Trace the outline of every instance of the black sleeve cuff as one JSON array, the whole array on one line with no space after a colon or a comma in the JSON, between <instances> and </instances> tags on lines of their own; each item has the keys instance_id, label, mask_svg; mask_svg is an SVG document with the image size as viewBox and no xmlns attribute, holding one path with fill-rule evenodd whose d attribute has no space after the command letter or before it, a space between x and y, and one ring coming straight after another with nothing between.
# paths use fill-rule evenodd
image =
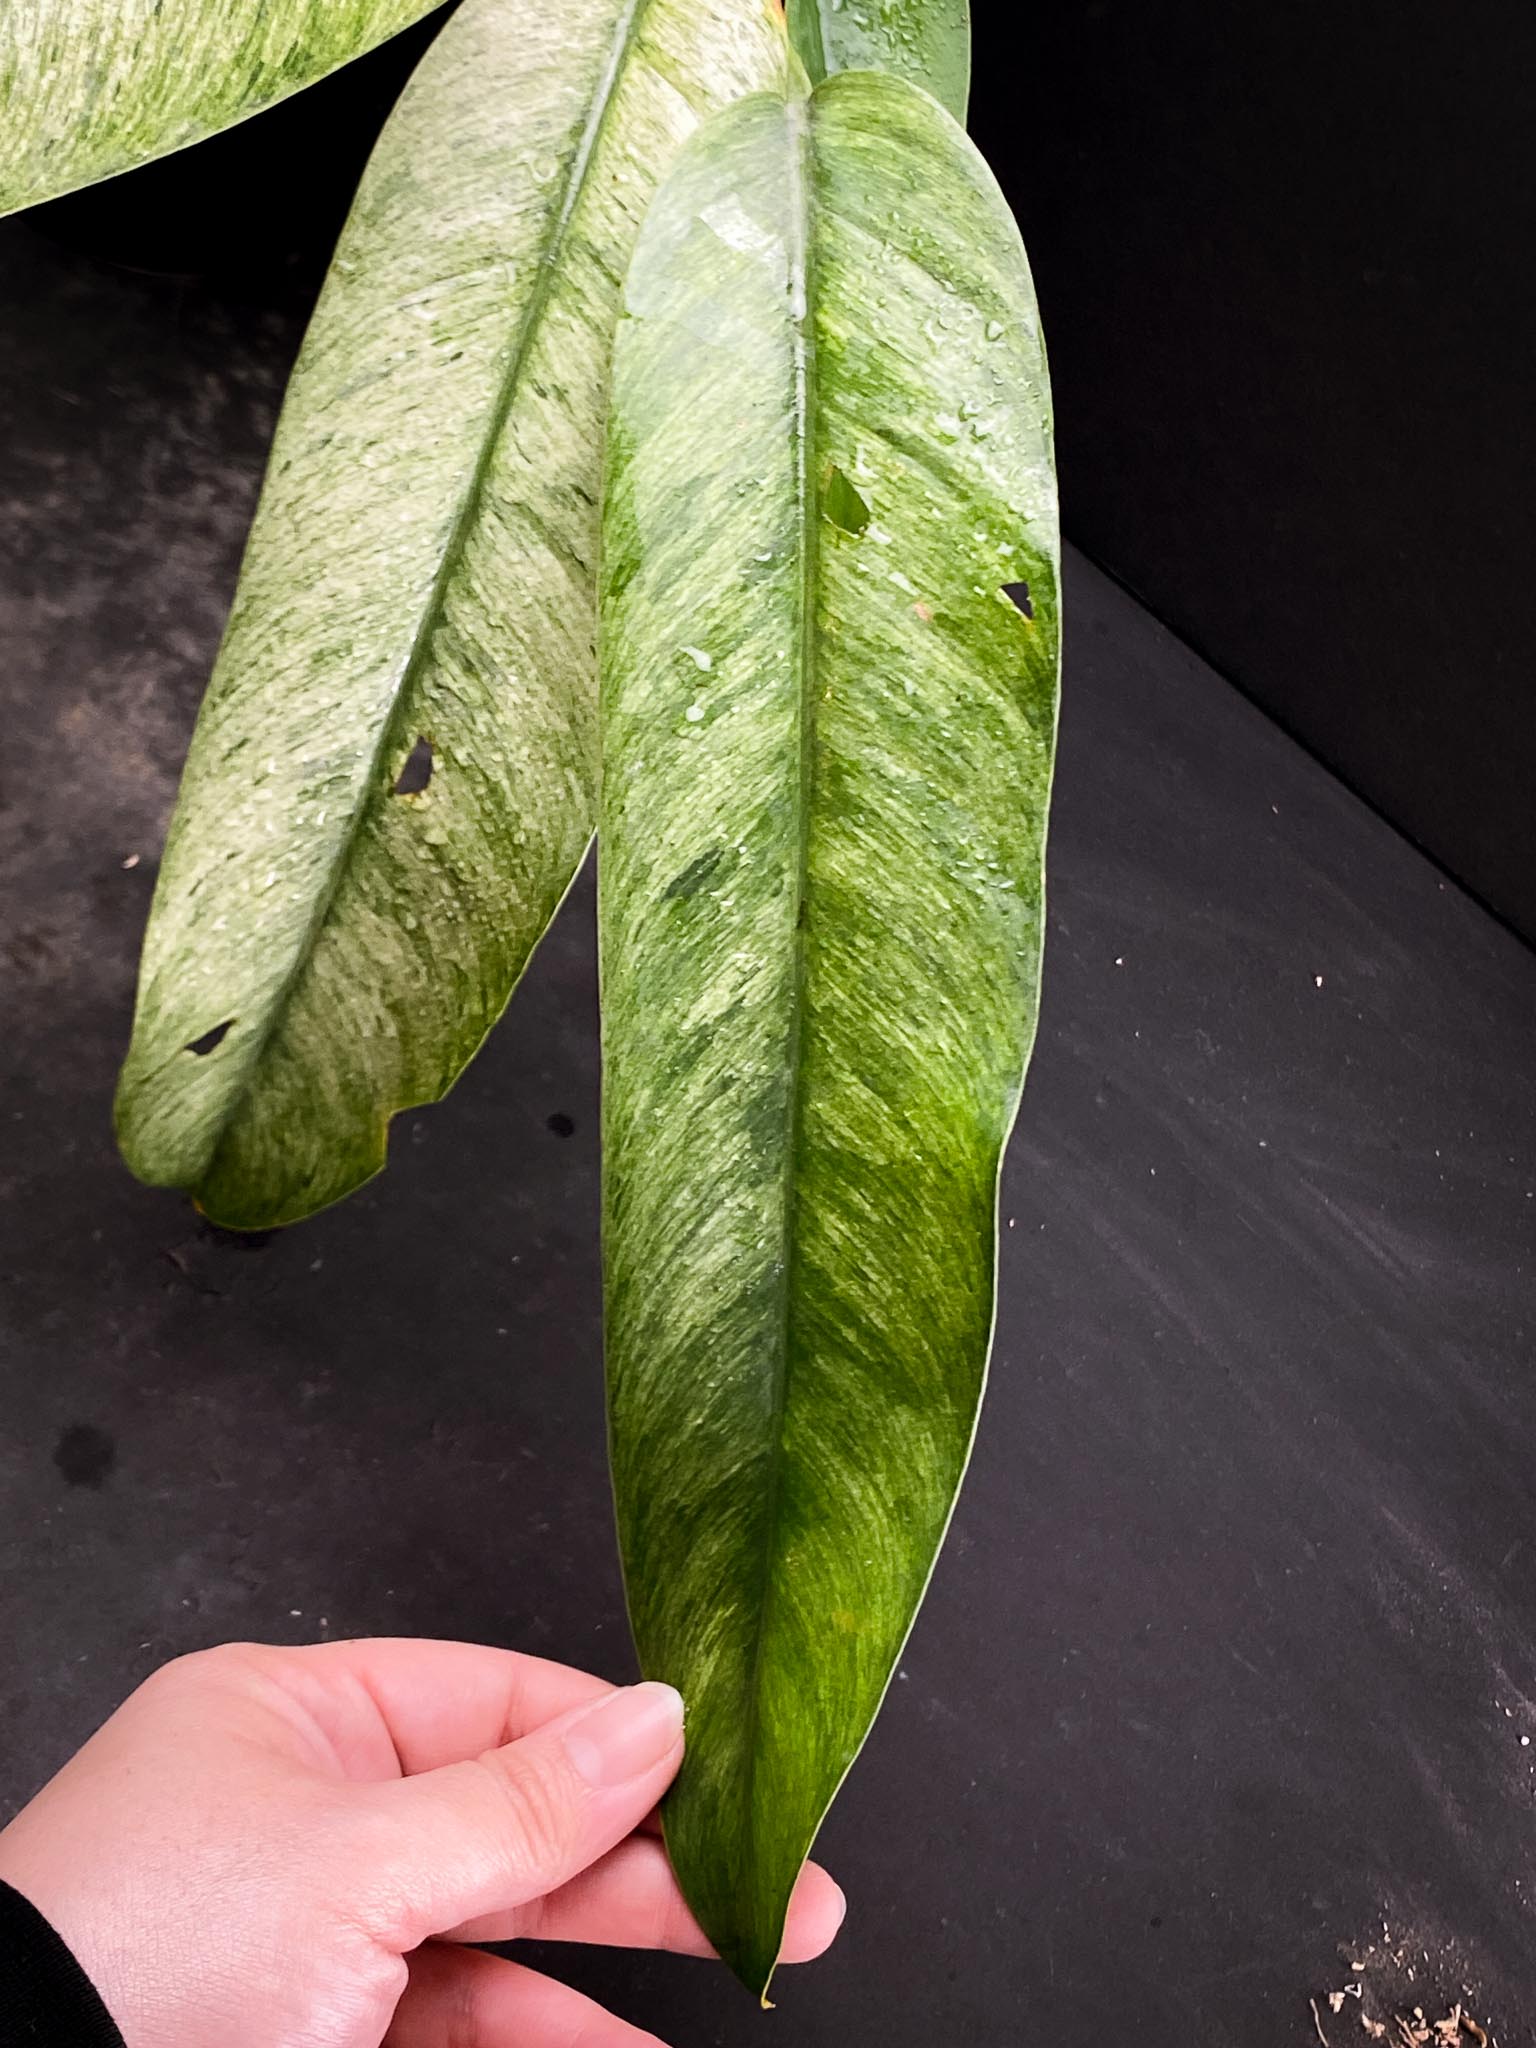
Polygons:
<instances>
[{"instance_id":1,"label":"black sleeve cuff","mask_svg":"<svg viewBox=\"0 0 1536 2048\"><path fill-rule=\"evenodd\" d=\"M36 1909L19 1893L0 1881L0 2048L124 2048L123 2040L94 1987L64 1942Z\"/></svg>"}]
</instances>

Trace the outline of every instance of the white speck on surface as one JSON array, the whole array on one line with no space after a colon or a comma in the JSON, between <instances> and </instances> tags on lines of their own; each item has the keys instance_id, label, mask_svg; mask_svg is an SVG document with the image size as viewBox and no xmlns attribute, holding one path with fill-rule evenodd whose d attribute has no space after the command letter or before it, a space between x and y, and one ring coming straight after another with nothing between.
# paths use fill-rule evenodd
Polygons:
<instances>
[{"instance_id":1,"label":"white speck on surface","mask_svg":"<svg viewBox=\"0 0 1536 2048\"><path fill-rule=\"evenodd\" d=\"M121 865L124 870L132 870L139 864L141 856L137 853L132 853L122 860Z\"/></svg>"},{"instance_id":2,"label":"white speck on surface","mask_svg":"<svg viewBox=\"0 0 1536 2048\"><path fill-rule=\"evenodd\" d=\"M705 714L703 704L696 702L688 707L685 714L686 719L691 723L701 722Z\"/></svg>"},{"instance_id":3,"label":"white speck on surface","mask_svg":"<svg viewBox=\"0 0 1536 2048\"><path fill-rule=\"evenodd\" d=\"M707 651L694 646L686 645L680 651L687 655L701 672L709 672L713 666L713 657Z\"/></svg>"}]
</instances>

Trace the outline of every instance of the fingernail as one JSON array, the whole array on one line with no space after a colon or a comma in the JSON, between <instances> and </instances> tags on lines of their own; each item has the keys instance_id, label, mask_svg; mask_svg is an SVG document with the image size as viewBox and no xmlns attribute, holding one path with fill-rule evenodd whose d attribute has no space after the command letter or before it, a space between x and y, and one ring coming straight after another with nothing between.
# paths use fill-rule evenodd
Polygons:
<instances>
[{"instance_id":1,"label":"fingernail","mask_svg":"<svg viewBox=\"0 0 1536 2048\"><path fill-rule=\"evenodd\" d=\"M651 1682L616 1691L594 1706L563 1734L569 1760L581 1777L594 1787L611 1788L634 1780L664 1760L682 1737L684 1713L682 1696L671 1686Z\"/></svg>"}]
</instances>

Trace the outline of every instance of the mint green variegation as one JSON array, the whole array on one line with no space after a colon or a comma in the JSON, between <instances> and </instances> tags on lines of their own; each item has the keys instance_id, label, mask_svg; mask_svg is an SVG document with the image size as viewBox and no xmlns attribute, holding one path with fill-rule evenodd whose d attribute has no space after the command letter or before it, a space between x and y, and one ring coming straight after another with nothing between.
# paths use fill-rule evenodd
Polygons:
<instances>
[{"instance_id":1,"label":"mint green variegation","mask_svg":"<svg viewBox=\"0 0 1536 2048\"><path fill-rule=\"evenodd\" d=\"M595 569L603 412L620 282L647 201L685 136L716 106L784 77L784 35L759 0L563 0L558 8L468 0L429 52L370 162L285 404L230 623L186 768L146 939L133 1041L119 1088L119 1134L128 1163L147 1181L189 1188L215 1220L247 1229L290 1221L342 1196L383 1165L389 1116L445 1092L496 1018L579 862L592 830L596 785ZM395 793L402 767L424 737L435 757L425 789Z\"/></svg>"},{"instance_id":2,"label":"mint green variegation","mask_svg":"<svg viewBox=\"0 0 1536 2048\"><path fill-rule=\"evenodd\" d=\"M183 148L248 117L316 81L425 15L438 0L5 0L0 7L0 216Z\"/></svg>"},{"instance_id":3,"label":"mint green variegation","mask_svg":"<svg viewBox=\"0 0 1536 2048\"><path fill-rule=\"evenodd\" d=\"M971 78L971 37L969 0L786 0L790 37L813 83L844 70L886 70L924 87L963 124L966 118Z\"/></svg>"},{"instance_id":4,"label":"mint green variegation","mask_svg":"<svg viewBox=\"0 0 1536 2048\"><path fill-rule=\"evenodd\" d=\"M685 1892L716 1945L752 1987L767 1986L796 1872L873 1719L928 1579L965 1466L985 1376L993 1313L997 1175L1035 1028L1042 928L1043 853L1057 711L1059 554L1047 374L1031 281L1018 234L985 164L935 101L892 77L848 72L801 104L760 97L729 110L691 143L652 209L630 272L617 346L604 531L601 869L607 1297L613 1465L631 1611L646 1672L679 1685L689 1705L689 1754L666 1810L667 1839Z\"/></svg>"}]
</instances>

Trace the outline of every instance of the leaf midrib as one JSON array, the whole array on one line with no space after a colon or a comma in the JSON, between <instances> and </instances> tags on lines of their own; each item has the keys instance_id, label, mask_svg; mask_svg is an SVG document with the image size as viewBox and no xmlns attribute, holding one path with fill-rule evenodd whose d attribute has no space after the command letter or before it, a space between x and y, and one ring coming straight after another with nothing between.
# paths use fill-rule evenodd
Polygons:
<instances>
[{"instance_id":1,"label":"leaf midrib","mask_svg":"<svg viewBox=\"0 0 1536 2048\"><path fill-rule=\"evenodd\" d=\"M371 755L358 804L295 957L274 996L245 1077L223 1117L201 1177L205 1178L216 1169L218 1156L258 1082L260 1070L296 990L310 964L355 857L389 752L427 661L445 609L447 594L460 565L483 500L496 451L519 391L533 343L554 289L561 255L635 40L638 24L653 0L625 0L608 50L593 107L568 170L554 227L501 380L477 457L461 495L447 541Z\"/></svg>"},{"instance_id":2,"label":"leaf midrib","mask_svg":"<svg viewBox=\"0 0 1536 2048\"><path fill-rule=\"evenodd\" d=\"M779 1582L775 1559L786 1459L785 1430L789 1401L791 1342L800 1271L798 1243L799 1164L803 1143L803 1052L809 888L809 846L815 782L815 684L818 667L819 514L816 502L815 432L817 363L815 342L812 201L814 162L810 100L794 96L785 107L789 150L790 228L796 238L789 253L795 384L796 506L801 572L792 672L799 689L796 829L784 1180L783 1241L774 1398L770 1424L773 1464L768 1483L762 1564L762 1590L757 1606L746 1716L746 1823L755 1832L755 1787L761 1749L762 1681L770 1619Z\"/></svg>"}]
</instances>

